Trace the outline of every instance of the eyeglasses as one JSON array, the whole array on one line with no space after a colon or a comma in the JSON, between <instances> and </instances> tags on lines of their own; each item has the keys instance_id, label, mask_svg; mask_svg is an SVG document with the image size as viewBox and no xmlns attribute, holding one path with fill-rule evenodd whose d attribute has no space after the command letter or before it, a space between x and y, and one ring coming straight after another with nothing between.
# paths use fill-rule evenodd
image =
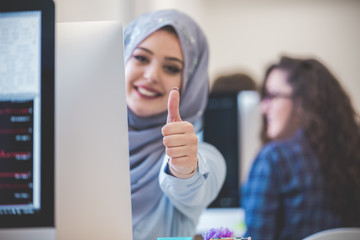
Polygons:
<instances>
[{"instance_id":1,"label":"eyeglasses","mask_svg":"<svg viewBox=\"0 0 360 240\"><path fill-rule=\"evenodd\" d=\"M292 97L292 95L283 93L265 93L265 94L262 99L262 101L270 101L274 99L279 98L291 99Z\"/></svg>"}]
</instances>

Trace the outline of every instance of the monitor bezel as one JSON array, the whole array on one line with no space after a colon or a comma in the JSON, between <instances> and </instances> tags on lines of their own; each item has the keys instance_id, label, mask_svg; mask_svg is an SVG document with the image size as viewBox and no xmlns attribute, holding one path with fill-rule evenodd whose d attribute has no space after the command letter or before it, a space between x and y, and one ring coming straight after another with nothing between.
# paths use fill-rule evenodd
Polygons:
<instances>
[{"instance_id":1,"label":"monitor bezel","mask_svg":"<svg viewBox=\"0 0 360 240\"><path fill-rule=\"evenodd\" d=\"M51 227L55 226L55 212L54 195L55 189L54 185L55 181L54 170L55 157L54 148L54 115L55 111L54 106L54 84L55 63L54 59L55 45L55 3L51 0L0 0L0 12L40 11L41 11L41 210L37 214L31 215L0 215L0 229L5 228L40 227Z\"/></svg>"}]
</instances>

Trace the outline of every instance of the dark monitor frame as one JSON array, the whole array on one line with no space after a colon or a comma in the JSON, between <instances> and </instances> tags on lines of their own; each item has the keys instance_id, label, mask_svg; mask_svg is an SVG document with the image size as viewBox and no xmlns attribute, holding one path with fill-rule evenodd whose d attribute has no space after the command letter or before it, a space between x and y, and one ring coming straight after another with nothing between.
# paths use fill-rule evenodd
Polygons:
<instances>
[{"instance_id":1,"label":"dark monitor frame","mask_svg":"<svg viewBox=\"0 0 360 240\"><path fill-rule=\"evenodd\" d=\"M204 141L214 145L222 154L224 156L227 168L227 173L224 184L221 189L217 197L209 206L209 208L237 208L241 206L240 195L240 166L241 162L240 156L241 136L239 122L238 92L233 93L211 93L209 96L208 104L204 114L204 119L203 137Z\"/></svg>"},{"instance_id":2,"label":"dark monitor frame","mask_svg":"<svg viewBox=\"0 0 360 240\"><path fill-rule=\"evenodd\" d=\"M40 11L41 11L41 210L37 213L33 215L0 215L1 228L38 227L50 227L55 225L54 220L55 215L54 194L54 111L54 72L55 32L55 8L53 0L0 0L0 12Z\"/></svg>"}]
</instances>

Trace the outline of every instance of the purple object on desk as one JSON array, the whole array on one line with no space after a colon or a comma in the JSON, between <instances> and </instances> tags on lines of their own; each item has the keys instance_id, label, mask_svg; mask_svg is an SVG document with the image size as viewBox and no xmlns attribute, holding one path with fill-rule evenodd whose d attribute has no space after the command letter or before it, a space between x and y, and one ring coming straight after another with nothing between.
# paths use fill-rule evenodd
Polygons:
<instances>
[{"instance_id":1,"label":"purple object on desk","mask_svg":"<svg viewBox=\"0 0 360 240\"><path fill-rule=\"evenodd\" d=\"M233 237L233 232L227 228L213 228L208 231L209 232L204 232L202 235L204 240L209 240L213 238L229 238Z\"/></svg>"}]
</instances>

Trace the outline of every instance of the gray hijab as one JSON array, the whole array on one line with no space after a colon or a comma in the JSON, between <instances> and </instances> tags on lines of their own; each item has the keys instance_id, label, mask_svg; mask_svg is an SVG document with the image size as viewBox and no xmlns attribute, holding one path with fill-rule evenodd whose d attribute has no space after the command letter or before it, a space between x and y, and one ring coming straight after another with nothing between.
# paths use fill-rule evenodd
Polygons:
<instances>
[{"instance_id":1,"label":"gray hijab","mask_svg":"<svg viewBox=\"0 0 360 240\"><path fill-rule=\"evenodd\" d=\"M125 63L128 61L135 47L151 34L161 28L169 25L173 27L177 33L182 48L184 60L183 77L182 82L180 104L180 115L183 121L187 121L193 124L197 133L201 128L201 118L207 104L208 90L208 48L206 39L202 31L199 27L190 17L183 13L176 10L161 10L143 14L130 23L124 30ZM135 225L157 205L162 196L162 192L159 185L158 178L165 149L162 143L162 139L161 128L166 124L167 112L149 117L138 117L128 109L129 138L130 156L130 167L133 225Z\"/></svg>"}]
</instances>

